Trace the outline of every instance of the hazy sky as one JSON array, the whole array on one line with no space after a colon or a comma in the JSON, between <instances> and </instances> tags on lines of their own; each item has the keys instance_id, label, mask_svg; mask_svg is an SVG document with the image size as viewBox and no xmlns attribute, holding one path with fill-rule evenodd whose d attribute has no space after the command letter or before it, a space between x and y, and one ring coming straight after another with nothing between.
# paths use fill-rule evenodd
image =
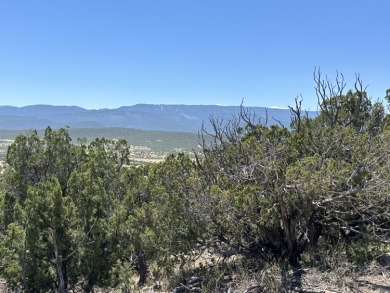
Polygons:
<instances>
[{"instance_id":1,"label":"hazy sky","mask_svg":"<svg viewBox=\"0 0 390 293\"><path fill-rule=\"evenodd\" d=\"M312 76L315 67L320 67L322 72L333 78L337 70L344 74L349 88L353 87L355 73L360 73L363 81L368 87L369 96L375 99L383 97L390 86L390 0L332 0L328 1L300 0L246 1L180 0L131 1L101 0L0 0L0 105L20 106L33 104L76 105L88 108L113 108L140 103L161 104L211 104L238 105L244 98L244 104L250 106L285 106L293 104L296 95L302 94L305 107L315 110L316 101Z\"/></svg>"}]
</instances>

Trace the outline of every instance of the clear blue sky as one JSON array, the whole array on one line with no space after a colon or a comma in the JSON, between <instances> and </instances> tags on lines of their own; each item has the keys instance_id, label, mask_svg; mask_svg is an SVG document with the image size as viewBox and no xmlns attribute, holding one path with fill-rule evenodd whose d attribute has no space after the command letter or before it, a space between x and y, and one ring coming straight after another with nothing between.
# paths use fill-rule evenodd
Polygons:
<instances>
[{"instance_id":1,"label":"clear blue sky","mask_svg":"<svg viewBox=\"0 0 390 293\"><path fill-rule=\"evenodd\" d=\"M310 0L272 1L154 0L123 1L115 0L0 0L0 105L24 106L34 104L75 105L91 109L110 108L140 103L159 104L211 104L238 105L244 98L244 104L250 106L285 106L293 104L295 96L302 94L305 107L315 111L316 101L312 74L315 67L320 67L322 72L333 78L337 69L345 75L349 87L353 87L355 73L360 73L372 99L382 98L390 84L390 0L384 0L336 0L318 1Z\"/></svg>"}]
</instances>

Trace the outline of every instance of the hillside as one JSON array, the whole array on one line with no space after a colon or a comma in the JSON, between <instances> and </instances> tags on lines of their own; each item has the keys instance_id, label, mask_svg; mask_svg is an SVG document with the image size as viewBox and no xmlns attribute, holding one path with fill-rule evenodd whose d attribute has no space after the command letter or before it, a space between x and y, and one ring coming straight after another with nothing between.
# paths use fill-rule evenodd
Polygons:
<instances>
[{"instance_id":1,"label":"hillside","mask_svg":"<svg viewBox=\"0 0 390 293\"><path fill-rule=\"evenodd\" d=\"M89 110L73 106L59 106L37 105L22 107L0 106L0 129L7 130L40 129L44 129L48 126L55 128L67 126L74 128L104 128L108 127L127 128L131 128L143 130L151 130L198 133L204 122L207 127L210 116L227 121L231 119L232 115L237 115L240 110L239 106L195 105L162 105L138 104L138 105L122 107L115 109L109 109ZM290 120L290 111L287 109L281 109L258 107L254 107L249 109L260 122L268 125L280 123L289 128ZM314 111L308 112L309 117L314 117L318 114Z\"/></svg>"},{"instance_id":2,"label":"hillside","mask_svg":"<svg viewBox=\"0 0 390 293\"><path fill-rule=\"evenodd\" d=\"M198 144L198 134L182 132L152 131L139 130L130 128L115 128L110 127L106 128L73 128L69 129L69 133L74 143L77 143L77 138L85 138L88 143L97 138L116 139L125 139L132 148L130 156L132 160L137 162L148 161L153 162L161 160L169 153L183 152L192 155L192 150L197 148ZM31 134L31 130L24 129L22 130L0 130L0 161L5 160L5 155L8 147L19 134L27 135ZM44 130L38 130L38 136L44 137Z\"/></svg>"}]
</instances>

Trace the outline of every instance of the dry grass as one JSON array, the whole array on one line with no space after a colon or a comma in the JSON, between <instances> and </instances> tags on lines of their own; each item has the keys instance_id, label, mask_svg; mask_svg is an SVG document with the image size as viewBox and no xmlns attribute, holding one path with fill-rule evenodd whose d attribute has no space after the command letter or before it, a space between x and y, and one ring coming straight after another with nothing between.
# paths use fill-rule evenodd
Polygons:
<instances>
[{"instance_id":1,"label":"dry grass","mask_svg":"<svg viewBox=\"0 0 390 293\"><path fill-rule=\"evenodd\" d=\"M292 271L282 273L280 267L276 264L270 264L265 266L257 272L245 272L246 270L242 268L228 274L222 270L216 270L209 272L209 279L204 280L209 283L203 288L203 292L226 292L233 293L238 292L242 293L267 292L282 292L345 293L365 293L376 292L381 293L390 292L390 270L379 265L374 261L359 268L356 272L346 273L344 268L336 269L332 271L322 271L316 267L305 268L302 277L302 286L299 291L287 290L282 288L283 283L288 283L292 278ZM142 288L132 287L130 292L172 292L172 287L179 286L182 281L183 275L172 275L169 281L164 279L161 283L161 287L151 284ZM96 289L95 293L112 292L125 292L119 289ZM0 280L0 293L12 292L6 290L6 285L4 280ZM185 275L190 276L192 272L188 271ZM75 290L74 292L83 292Z\"/></svg>"}]
</instances>

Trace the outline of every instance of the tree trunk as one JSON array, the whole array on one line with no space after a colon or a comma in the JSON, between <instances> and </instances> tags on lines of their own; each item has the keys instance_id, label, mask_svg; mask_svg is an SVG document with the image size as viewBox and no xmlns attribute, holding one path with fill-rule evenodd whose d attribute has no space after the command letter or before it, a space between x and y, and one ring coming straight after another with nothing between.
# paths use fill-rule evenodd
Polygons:
<instances>
[{"instance_id":1,"label":"tree trunk","mask_svg":"<svg viewBox=\"0 0 390 293\"><path fill-rule=\"evenodd\" d=\"M144 256L144 252L141 250L140 250L137 255L137 269L139 276L138 286L142 286L145 284L147 277L147 266L146 261Z\"/></svg>"},{"instance_id":2,"label":"tree trunk","mask_svg":"<svg viewBox=\"0 0 390 293\"><path fill-rule=\"evenodd\" d=\"M25 290L27 290L28 286L27 279L27 237L28 221L24 226L24 241L23 254L22 273L23 285Z\"/></svg>"},{"instance_id":3,"label":"tree trunk","mask_svg":"<svg viewBox=\"0 0 390 293\"><path fill-rule=\"evenodd\" d=\"M58 248L57 242L56 235L55 231L52 231L53 243L55 258L57 272L58 286L58 292L61 293L66 293L67 291L67 285L65 279L65 273L63 269L63 263L61 255Z\"/></svg>"},{"instance_id":4,"label":"tree trunk","mask_svg":"<svg viewBox=\"0 0 390 293\"><path fill-rule=\"evenodd\" d=\"M96 282L98 278L98 273L94 272L91 272L88 276L88 282L84 288L85 292L93 292L93 289Z\"/></svg>"},{"instance_id":5,"label":"tree trunk","mask_svg":"<svg viewBox=\"0 0 390 293\"><path fill-rule=\"evenodd\" d=\"M276 196L277 196L277 198L280 209L282 224L284 231L285 240L287 245L288 253L288 260L291 265L295 266L295 265L298 261L299 254L296 236L295 231L294 220L289 217L285 203L283 199L283 195L282 195L279 190Z\"/></svg>"}]
</instances>

